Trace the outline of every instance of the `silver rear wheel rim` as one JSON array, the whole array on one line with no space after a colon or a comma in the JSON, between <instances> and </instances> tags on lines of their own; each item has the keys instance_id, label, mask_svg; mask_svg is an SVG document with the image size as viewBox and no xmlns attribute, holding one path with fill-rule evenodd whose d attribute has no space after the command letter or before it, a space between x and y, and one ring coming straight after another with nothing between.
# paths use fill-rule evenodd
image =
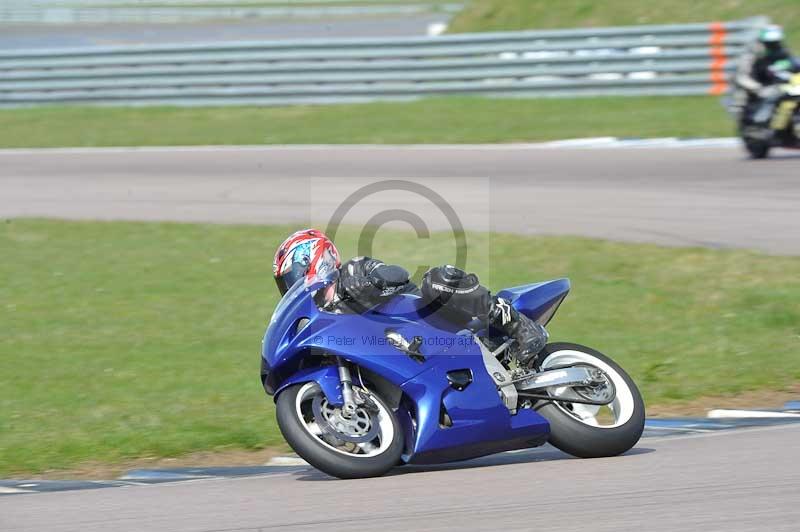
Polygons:
<instances>
[{"instance_id":1,"label":"silver rear wheel rim","mask_svg":"<svg viewBox=\"0 0 800 532\"><path fill-rule=\"evenodd\" d=\"M591 354L572 349L557 351L547 356L540 369L544 370L559 366L578 364L587 365L601 370L614 386L616 394L614 399L608 406L600 406L563 402L552 402L557 408L579 422L595 428L610 429L624 425L632 418L635 410L635 403L631 388L619 372L607 363ZM566 399L582 397L570 387L555 387L547 390L550 396ZM602 419L602 414L606 414L603 408L610 412L613 421L609 423Z\"/></svg>"},{"instance_id":2,"label":"silver rear wheel rim","mask_svg":"<svg viewBox=\"0 0 800 532\"><path fill-rule=\"evenodd\" d=\"M326 441L323 430L317 423L313 415L311 405L315 397L324 394L317 382L310 382L303 385L298 392L295 402L295 413L299 422L306 432L310 435L319 443L331 451L355 458L368 458L378 456L388 450L395 436L395 430L390 413L384 404L373 395L372 398L379 411L375 414L370 414L370 420L378 424L378 429L374 439L368 442L338 446L331 443L330 438Z\"/></svg>"}]
</instances>

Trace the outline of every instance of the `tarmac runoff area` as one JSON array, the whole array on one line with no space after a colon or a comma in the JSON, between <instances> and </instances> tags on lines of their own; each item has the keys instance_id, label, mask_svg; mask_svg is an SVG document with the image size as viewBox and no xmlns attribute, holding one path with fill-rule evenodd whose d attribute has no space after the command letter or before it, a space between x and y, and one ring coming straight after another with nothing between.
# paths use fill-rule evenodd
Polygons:
<instances>
[{"instance_id":1,"label":"tarmac runoff area","mask_svg":"<svg viewBox=\"0 0 800 532\"><path fill-rule=\"evenodd\" d=\"M773 254L800 255L800 153L778 151L767 161L748 161L734 139L624 141L617 139L586 139L573 141L525 145L196 147L187 148L0 150L0 217L47 217L73 219L131 220L272 224L319 222L318 215L368 180L409 180L437 190L453 206L466 229L553 235L569 235L666 245L753 249ZM424 213L431 210L428 200L389 194L373 203L376 209L404 208ZM374 212L353 211L347 223L364 223ZM450 228L447 224L428 223L430 230Z\"/></svg>"}]
</instances>

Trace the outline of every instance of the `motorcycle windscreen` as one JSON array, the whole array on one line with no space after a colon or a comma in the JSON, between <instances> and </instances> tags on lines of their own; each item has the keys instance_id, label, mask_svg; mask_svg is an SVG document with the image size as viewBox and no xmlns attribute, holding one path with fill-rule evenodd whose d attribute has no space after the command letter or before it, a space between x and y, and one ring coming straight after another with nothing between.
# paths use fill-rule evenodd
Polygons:
<instances>
[{"instance_id":1,"label":"motorcycle windscreen","mask_svg":"<svg viewBox=\"0 0 800 532\"><path fill-rule=\"evenodd\" d=\"M559 279L551 281L519 286L501 290L496 296L509 300L518 311L533 320L544 326L551 320L564 298L568 295L570 288L570 283L568 279Z\"/></svg>"}]
</instances>

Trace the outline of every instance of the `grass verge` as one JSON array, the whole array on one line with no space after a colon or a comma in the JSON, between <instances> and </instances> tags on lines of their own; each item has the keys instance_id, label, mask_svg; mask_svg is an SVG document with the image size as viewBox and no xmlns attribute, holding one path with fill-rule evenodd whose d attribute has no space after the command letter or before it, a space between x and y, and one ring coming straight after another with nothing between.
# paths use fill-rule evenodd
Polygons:
<instances>
[{"instance_id":1,"label":"grass verge","mask_svg":"<svg viewBox=\"0 0 800 532\"><path fill-rule=\"evenodd\" d=\"M796 0L723 0L700 2L693 0L672 0L658 3L635 0L608 0L601 2L593 0L560 0L556 5L550 0L472 0L453 20L448 29L450 33L534 29L661 24L721 21L730 21L764 15L785 26L790 41L800 48L800 11Z\"/></svg>"},{"instance_id":2,"label":"grass verge","mask_svg":"<svg viewBox=\"0 0 800 532\"><path fill-rule=\"evenodd\" d=\"M137 146L346 143L468 143L523 142L594 136L650 137L669 136L730 136L733 131L731 121L717 98L701 97L588 98L584 99L489 99L469 97L436 98L414 102L292 107L124 108L60 107L0 110L0 148L45 147Z\"/></svg>"},{"instance_id":3,"label":"grass verge","mask_svg":"<svg viewBox=\"0 0 800 532\"><path fill-rule=\"evenodd\" d=\"M177 456L197 451L262 448L282 443L268 398L263 393L257 376L261 335L277 298L270 271L272 252L290 228L142 223L116 223L10 220L0 226L0 456L0 476L79 466L86 462L115 463L138 458ZM470 234L470 244L490 251L475 270L494 288L567 275L575 287L550 328L554 339L586 343L610 354L633 374L649 403L663 405L707 395L730 394L746 390L783 389L800 379L800 258L770 257L748 252L666 248L573 238ZM407 265L450 261L447 234L419 241L405 233L380 231L377 255ZM342 230L342 242L356 241L354 232Z\"/></svg>"}]
</instances>

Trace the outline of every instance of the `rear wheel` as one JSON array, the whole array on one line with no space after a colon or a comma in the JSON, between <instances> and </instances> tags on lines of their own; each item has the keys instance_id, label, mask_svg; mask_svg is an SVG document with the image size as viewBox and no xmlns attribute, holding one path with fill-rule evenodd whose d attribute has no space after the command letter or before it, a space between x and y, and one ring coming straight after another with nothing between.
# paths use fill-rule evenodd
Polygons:
<instances>
[{"instance_id":1,"label":"rear wheel","mask_svg":"<svg viewBox=\"0 0 800 532\"><path fill-rule=\"evenodd\" d=\"M644 429L645 407L641 396L634 382L618 364L598 351L577 344L565 343L554 343L547 345L539 356L541 371L562 366L587 366L601 371L604 381L591 387L566 386L549 389L547 394L562 401L545 401L537 405L537 411L549 420L551 427L550 444L574 456L586 458L616 456L629 450L638 442ZM603 406L569 402L569 399L602 402L611 401Z\"/></svg>"},{"instance_id":2,"label":"rear wheel","mask_svg":"<svg viewBox=\"0 0 800 532\"><path fill-rule=\"evenodd\" d=\"M359 478L379 476L385 473L400 461L403 448L403 435L395 415L379 396L360 390L360 394L367 399L350 418L343 417L341 408L330 405L318 383L310 382L290 387L280 393L276 402L276 412L278 425L285 439L300 456L316 468L330 475L340 478Z\"/></svg>"}]
</instances>

